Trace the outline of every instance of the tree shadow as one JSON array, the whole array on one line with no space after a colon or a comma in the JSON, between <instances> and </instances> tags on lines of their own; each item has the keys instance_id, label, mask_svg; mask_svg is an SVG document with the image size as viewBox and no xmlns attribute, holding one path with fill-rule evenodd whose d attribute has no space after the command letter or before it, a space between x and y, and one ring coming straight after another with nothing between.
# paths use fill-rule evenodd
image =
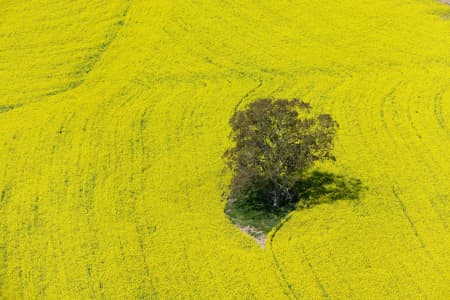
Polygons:
<instances>
[{"instance_id":1,"label":"tree shadow","mask_svg":"<svg viewBox=\"0 0 450 300\"><path fill-rule=\"evenodd\" d=\"M313 171L309 175L302 179L298 180L295 184L293 189L298 198L297 208L306 209L321 204L334 202L338 200L358 200L362 191L367 189L359 179L335 174L327 172Z\"/></svg>"},{"instance_id":2,"label":"tree shadow","mask_svg":"<svg viewBox=\"0 0 450 300\"><path fill-rule=\"evenodd\" d=\"M244 231L258 239L265 236L268 232L283 220L291 211L311 208L317 205L331 203L340 200L350 200L355 201L359 199L362 191L367 189L359 179L354 178L321 171L313 171L308 173L301 179L296 182L292 190L296 197L289 202L275 210L271 210L266 207L257 206L253 203L240 199L228 199L227 204L224 211L231 221Z\"/></svg>"}]
</instances>

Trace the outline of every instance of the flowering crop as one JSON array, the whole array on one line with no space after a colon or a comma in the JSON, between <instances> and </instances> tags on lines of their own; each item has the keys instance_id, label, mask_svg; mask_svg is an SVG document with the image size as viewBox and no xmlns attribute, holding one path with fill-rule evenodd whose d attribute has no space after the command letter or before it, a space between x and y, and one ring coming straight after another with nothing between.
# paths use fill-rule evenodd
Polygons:
<instances>
[{"instance_id":1,"label":"flowering crop","mask_svg":"<svg viewBox=\"0 0 450 300\"><path fill-rule=\"evenodd\" d=\"M444 299L449 297L450 236L449 231L450 164L448 152L450 144L450 8L434 0L417 0L255 1L119 1L3 1L0 7L0 162L0 299L91 299L103 298L220 299L349 298L353 299L420 298ZM335 145L336 164L320 166L338 174L359 178L367 188L358 202L342 201L295 212L268 237L268 247L264 250L230 223L223 212L230 174L225 174L221 155L228 146L228 120L236 108L258 97L303 98L319 111L331 114L340 125Z\"/></svg>"}]
</instances>

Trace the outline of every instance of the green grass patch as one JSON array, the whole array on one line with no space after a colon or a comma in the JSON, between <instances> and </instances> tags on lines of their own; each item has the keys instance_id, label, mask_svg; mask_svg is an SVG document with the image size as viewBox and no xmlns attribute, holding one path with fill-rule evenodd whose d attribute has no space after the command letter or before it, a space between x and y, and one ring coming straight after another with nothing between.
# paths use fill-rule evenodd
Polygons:
<instances>
[{"instance_id":1,"label":"green grass patch","mask_svg":"<svg viewBox=\"0 0 450 300\"><path fill-rule=\"evenodd\" d=\"M236 200L234 201L229 201L225 209L225 212L232 221L232 222L240 227L244 227L248 226L252 227L257 230L248 232L252 235L257 236L261 234L266 234L275 226L291 211L295 209L295 205L284 207L277 211L272 211L262 210L254 207L242 201Z\"/></svg>"}]
</instances>

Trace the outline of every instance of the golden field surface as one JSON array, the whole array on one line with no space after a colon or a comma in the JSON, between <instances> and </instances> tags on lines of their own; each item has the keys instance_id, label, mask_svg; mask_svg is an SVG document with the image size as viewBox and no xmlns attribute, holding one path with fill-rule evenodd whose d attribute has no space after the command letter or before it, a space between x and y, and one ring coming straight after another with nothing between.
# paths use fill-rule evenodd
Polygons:
<instances>
[{"instance_id":1,"label":"golden field surface","mask_svg":"<svg viewBox=\"0 0 450 300\"><path fill-rule=\"evenodd\" d=\"M0 299L450 299L450 154L450 7L433 0L239 1L213 1L0 0ZM336 162L322 166L338 174L358 178L366 188L358 201L340 201L293 212L283 225L270 232L265 250L231 223L223 212L230 174L224 171L223 151L230 145L228 121L234 110L259 97L298 98L311 102L315 110L332 114L340 125L335 144Z\"/></svg>"}]
</instances>

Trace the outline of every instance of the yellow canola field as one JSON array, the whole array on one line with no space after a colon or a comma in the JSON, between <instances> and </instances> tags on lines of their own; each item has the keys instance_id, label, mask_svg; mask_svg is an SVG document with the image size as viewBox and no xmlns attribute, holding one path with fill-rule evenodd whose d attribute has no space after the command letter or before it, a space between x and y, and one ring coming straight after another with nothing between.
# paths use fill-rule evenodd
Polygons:
<instances>
[{"instance_id":1,"label":"yellow canola field","mask_svg":"<svg viewBox=\"0 0 450 300\"><path fill-rule=\"evenodd\" d=\"M446 299L450 297L449 273L450 171L450 8L433 0L239 1L85 1L13 1L0 1L0 278L0 299L347 299ZM229 178L220 155L229 146L227 122L234 110L259 97L302 97L318 111L331 113L340 125L335 147L337 162L322 167L345 176L359 178L366 187L359 201L344 200L294 212L287 221L269 235L267 249L263 249L228 221L223 212Z\"/></svg>"}]
</instances>

